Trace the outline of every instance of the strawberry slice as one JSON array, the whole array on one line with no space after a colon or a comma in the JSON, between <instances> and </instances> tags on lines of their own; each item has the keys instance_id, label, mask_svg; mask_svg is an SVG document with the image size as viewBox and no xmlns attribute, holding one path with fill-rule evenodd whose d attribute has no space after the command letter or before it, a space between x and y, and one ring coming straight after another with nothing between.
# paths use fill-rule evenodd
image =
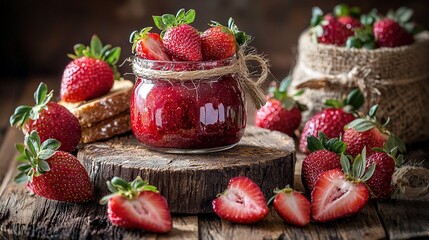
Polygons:
<instances>
[{"instance_id":1,"label":"strawberry slice","mask_svg":"<svg viewBox=\"0 0 429 240\"><path fill-rule=\"evenodd\" d=\"M246 177L241 176L230 179L227 190L226 190L217 198L212 203L214 212L221 218L232 222L245 224L254 223L262 220L268 213L268 209L265 198L259 186L250 179Z\"/></svg>"},{"instance_id":2,"label":"strawberry slice","mask_svg":"<svg viewBox=\"0 0 429 240\"><path fill-rule=\"evenodd\" d=\"M365 159L366 151L364 148L362 155L358 155L353 162L353 169L350 170L350 160L343 154L341 154L341 163L343 167L343 171L335 169L322 173L319 177L311 194L311 209L312 217L315 221L324 222L352 215L360 211L368 201L370 194L368 189L364 183L366 181L371 177L375 169L375 163L370 167L367 173L365 173Z\"/></svg>"},{"instance_id":3,"label":"strawberry slice","mask_svg":"<svg viewBox=\"0 0 429 240\"><path fill-rule=\"evenodd\" d=\"M288 223L301 227L309 224L310 220L310 203L308 199L301 193L294 190L288 186L286 188L279 190L273 191L277 194L272 198L274 198L273 205L278 215Z\"/></svg>"},{"instance_id":4,"label":"strawberry slice","mask_svg":"<svg viewBox=\"0 0 429 240\"><path fill-rule=\"evenodd\" d=\"M133 182L128 182L118 177L114 177L111 182L107 182L109 189L114 193L104 197L100 200L100 204L104 204L108 203L108 208L107 210L109 219L113 224L123 228L134 229L141 229L152 232L159 233L163 233L171 231L172 227L171 217L167 201L157 190L156 187L149 185L138 176Z\"/></svg>"},{"instance_id":5,"label":"strawberry slice","mask_svg":"<svg viewBox=\"0 0 429 240\"><path fill-rule=\"evenodd\" d=\"M153 27L148 27L143 29L139 32L135 30L130 36L130 42L133 43L132 52L137 54L141 58L152 60L157 60L170 61L171 59L167 53L162 42L160 35L156 33L149 32Z\"/></svg>"}]
</instances>

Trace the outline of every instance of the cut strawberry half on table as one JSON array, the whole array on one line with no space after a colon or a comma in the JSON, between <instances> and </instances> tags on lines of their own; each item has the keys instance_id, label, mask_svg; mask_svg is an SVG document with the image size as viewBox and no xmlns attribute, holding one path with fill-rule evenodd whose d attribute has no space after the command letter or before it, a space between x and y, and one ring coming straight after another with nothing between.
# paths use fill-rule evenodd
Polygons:
<instances>
[{"instance_id":1,"label":"cut strawberry half on table","mask_svg":"<svg viewBox=\"0 0 429 240\"><path fill-rule=\"evenodd\" d=\"M139 32L135 30L130 36L130 43L133 43L132 52L137 54L139 57L150 60L157 60L170 61L171 59L167 53L165 48L162 42L160 35L156 33L151 33L150 31L153 27L148 27L143 29Z\"/></svg>"},{"instance_id":2,"label":"cut strawberry half on table","mask_svg":"<svg viewBox=\"0 0 429 240\"><path fill-rule=\"evenodd\" d=\"M216 198L212 203L214 212L223 219L233 222L246 224L260 222L268 213L268 209L265 198L259 186L250 179L246 177L241 176L230 179L227 189Z\"/></svg>"},{"instance_id":3,"label":"cut strawberry half on table","mask_svg":"<svg viewBox=\"0 0 429 240\"><path fill-rule=\"evenodd\" d=\"M375 164L371 165L365 174L366 151L364 148L362 155L358 155L354 160L351 168L350 159L343 154L341 156L341 163L343 170L335 169L322 173L319 177L311 194L311 209L312 219L318 222L325 222L352 215L358 213L366 204L370 196L370 193L364 182L370 178L374 172L375 168Z\"/></svg>"},{"instance_id":4,"label":"cut strawberry half on table","mask_svg":"<svg viewBox=\"0 0 429 240\"><path fill-rule=\"evenodd\" d=\"M107 182L108 187L112 194L105 196L100 200L100 204L108 204L108 216L112 224L125 228L141 229L152 232L163 233L171 231L172 225L171 216L167 201L157 190L155 186L149 185L138 176L133 182L127 182L121 178L115 176L112 180Z\"/></svg>"},{"instance_id":5,"label":"cut strawberry half on table","mask_svg":"<svg viewBox=\"0 0 429 240\"><path fill-rule=\"evenodd\" d=\"M292 189L287 185L286 188L279 190L275 190L276 195L269 201L273 200L273 205L276 211L282 219L288 223L301 227L309 224L310 220L310 203L308 199L301 193Z\"/></svg>"}]
</instances>

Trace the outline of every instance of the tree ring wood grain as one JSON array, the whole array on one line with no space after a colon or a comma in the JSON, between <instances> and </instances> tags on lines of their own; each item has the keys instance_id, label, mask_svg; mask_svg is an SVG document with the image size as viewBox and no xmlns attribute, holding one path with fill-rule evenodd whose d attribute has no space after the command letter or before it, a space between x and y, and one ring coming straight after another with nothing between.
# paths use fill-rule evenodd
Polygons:
<instances>
[{"instance_id":1,"label":"tree ring wood grain","mask_svg":"<svg viewBox=\"0 0 429 240\"><path fill-rule=\"evenodd\" d=\"M89 173L94 186L94 193L100 198L108 193L106 182L114 176L119 176L129 181L139 175L153 185L157 186L162 195L167 198L171 212L176 213L194 214L212 212L211 202L218 194L226 189L229 179L236 176L247 176L259 185L267 199L271 196L274 188L283 187L289 183L293 187L295 157L295 149L293 139L282 133L249 126L244 136L237 146L229 150L216 153L192 155L186 155L166 154L145 149L135 138L132 134L111 139L107 141L87 144L78 152L78 157Z\"/></svg>"}]
</instances>

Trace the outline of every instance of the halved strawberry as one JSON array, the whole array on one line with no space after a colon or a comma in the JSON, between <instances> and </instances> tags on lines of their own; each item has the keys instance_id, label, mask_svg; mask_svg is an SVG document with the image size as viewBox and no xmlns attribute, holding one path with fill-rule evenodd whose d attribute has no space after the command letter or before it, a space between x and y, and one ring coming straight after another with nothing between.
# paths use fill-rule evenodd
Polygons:
<instances>
[{"instance_id":1,"label":"halved strawberry","mask_svg":"<svg viewBox=\"0 0 429 240\"><path fill-rule=\"evenodd\" d=\"M153 27L148 27L141 30L140 32L136 31L132 32L130 36L130 43L133 43L132 52L137 54L141 58L152 60L157 60L170 61L171 59L167 53L159 34L155 33L151 33L150 31Z\"/></svg>"},{"instance_id":2,"label":"halved strawberry","mask_svg":"<svg viewBox=\"0 0 429 240\"><path fill-rule=\"evenodd\" d=\"M365 172L366 152L364 148L362 155L358 155L353 162L353 168L350 170L350 161L345 155L341 154L341 163L344 170L335 169L322 173L319 177L311 194L311 212L313 220L320 222L325 222L355 214L361 210L369 200L370 193L364 182L370 178L374 172L375 168L375 163Z\"/></svg>"},{"instance_id":3,"label":"halved strawberry","mask_svg":"<svg viewBox=\"0 0 429 240\"><path fill-rule=\"evenodd\" d=\"M156 187L149 185L138 176L133 182L127 182L121 178L115 176L112 180L107 182L108 187L113 193L104 197L100 200L100 204L108 204L108 216L112 224L125 228L136 228L158 233L163 233L171 231L172 227L171 215L169 209L167 201L163 196L159 194Z\"/></svg>"},{"instance_id":4,"label":"halved strawberry","mask_svg":"<svg viewBox=\"0 0 429 240\"><path fill-rule=\"evenodd\" d=\"M214 199L212 203L214 212L221 218L232 222L245 224L254 223L262 220L268 213L268 209L265 198L259 186L250 179L241 175L240 177L231 178L229 182L228 187L224 192L220 194L218 198Z\"/></svg>"},{"instance_id":5,"label":"halved strawberry","mask_svg":"<svg viewBox=\"0 0 429 240\"><path fill-rule=\"evenodd\" d=\"M273 205L277 213L288 223L301 227L309 224L310 220L310 203L308 199L301 193L294 190L287 185L286 188L279 190L275 190L276 195L274 197Z\"/></svg>"}]
</instances>

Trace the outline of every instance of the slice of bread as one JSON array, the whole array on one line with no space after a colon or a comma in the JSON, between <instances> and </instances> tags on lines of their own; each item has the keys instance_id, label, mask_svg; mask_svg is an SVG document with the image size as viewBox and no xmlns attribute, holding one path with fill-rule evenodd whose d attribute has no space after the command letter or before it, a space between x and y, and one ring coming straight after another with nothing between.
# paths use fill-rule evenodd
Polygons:
<instances>
[{"instance_id":1,"label":"slice of bread","mask_svg":"<svg viewBox=\"0 0 429 240\"><path fill-rule=\"evenodd\" d=\"M133 87L133 82L126 80L115 80L114 84L111 90L107 95L87 101L77 102L79 103L73 103L61 101L58 103L64 106L72 112L77 118L79 122L82 127L90 127L94 124L97 124L101 121L112 117L129 109L129 102L131 95Z\"/></svg>"},{"instance_id":2,"label":"slice of bread","mask_svg":"<svg viewBox=\"0 0 429 240\"><path fill-rule=\"evenodd\" d=\"M127 132L131 130L130 121L130 117L128 109L127 111L121 113L117 115L99 122L97 123L93 123L91 127L82 127L82 136L81 143L88 143L106 139L113 137L113 136Z\"/></svg>"}]
</instances>

